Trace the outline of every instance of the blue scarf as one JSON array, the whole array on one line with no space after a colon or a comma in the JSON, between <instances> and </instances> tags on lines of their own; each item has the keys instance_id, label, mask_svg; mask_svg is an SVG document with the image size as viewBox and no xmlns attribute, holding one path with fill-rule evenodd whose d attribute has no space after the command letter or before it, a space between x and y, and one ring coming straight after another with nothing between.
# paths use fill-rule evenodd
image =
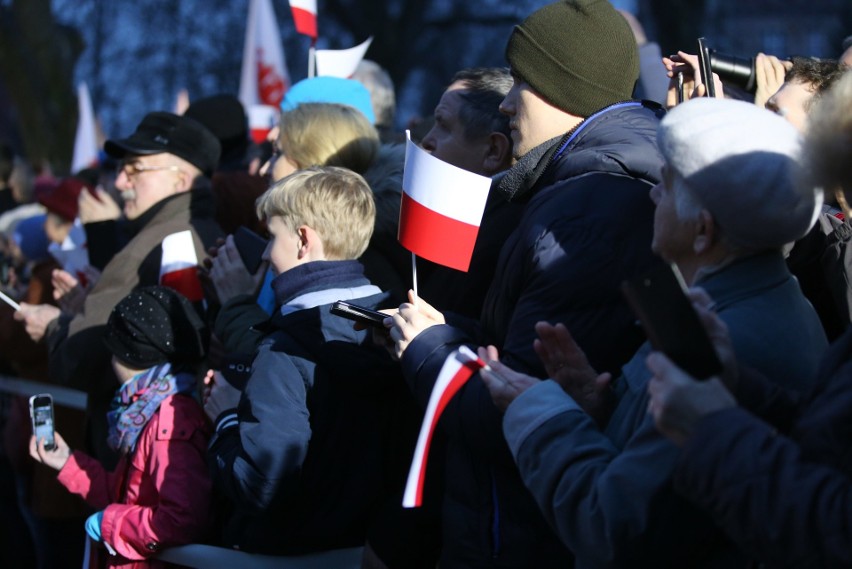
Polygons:
<instances>
[{"instance_id":1,"label":"blue scarf","mask_svg":"<svg viewBox=\"0 0 852 569\"><path fill-rule=\"evenodd\" d=\"M131 452L135 447L138 438L145 426L157 411L163 400L174 394L192 394L196 385L195 375L187 373L170 374L171 368L169 362L148 369L136 375L120 387L111 404L111 408L107 415L109 429L108 444L111 448L124 454Z\"/></svg>"}]
</instances>

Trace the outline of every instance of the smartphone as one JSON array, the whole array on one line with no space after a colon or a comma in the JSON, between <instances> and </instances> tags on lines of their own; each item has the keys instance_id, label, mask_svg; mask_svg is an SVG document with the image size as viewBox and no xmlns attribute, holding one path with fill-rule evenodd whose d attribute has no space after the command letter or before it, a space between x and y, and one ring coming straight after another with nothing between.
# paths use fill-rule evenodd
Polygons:
<instances>
[{"instance_id":1,"label":"smartphone","mask_svg":"<svg viewBox=\"0 0 852 569\"><path fill-rule=\"evenodd\" d=\"M268 241L253 231L243 226L239 226L233 234L234 243L246 268L251 274L255 274L258 270L263 260L263 254L268 246Z\"/></svg>"},{"instance_id":2,"label":"smartphone","mask_svg":"<svg viewBox=\"0 0 852 569\"><path fill-rule=\"evenodd\" d=\"M654 349L663 352L677 365L696 379L702 380L721 373L722 366L714 347L693 306L686 294L686 286L680 273L675 265L664 264L658 268L622 283L622 290L629 304L639 319Z\"/></svg>"},{"instance_id":3,"label":"smartphone","mask_svg":"<svg viewBox=\"0 0 852 569\"><path fill-rule=\"evenodd\" d=\"M384 329L383 321L390 316L381 312L360 306L343 301L335 301L331 308L331 313L369 326Z\"/></svg>"},{"instance_id":4,"label":"smartphone","mask_svg":"<svg viewBox=\"0 0 852 569\"><path fill-rule=\"evenodd\" d=\"M37 440L44 439L46 451L56 449L54 433L54 417L52 396L49 394L38 394L29 398L29 407L32 424L33 433Z\"/></svg>"},{"instance_id":5,"label":"smartphone","mask_svg":"<svg viewBox=\"0 0 852 569\"><path fill-rule=\"evenodd\" d=\"M698 51L699 65L701 77L706 89L705 93L707 97L715 97L715 83L713 79L710 48L706 44L706 39L702 37L698 39Z\"/></svg>"}]
</instances>

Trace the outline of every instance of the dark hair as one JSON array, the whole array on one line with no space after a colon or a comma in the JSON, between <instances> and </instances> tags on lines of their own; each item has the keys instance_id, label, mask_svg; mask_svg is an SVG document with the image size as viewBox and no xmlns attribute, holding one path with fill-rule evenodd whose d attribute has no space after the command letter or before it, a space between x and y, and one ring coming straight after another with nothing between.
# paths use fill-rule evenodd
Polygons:
<instances>
[{"instance_id":1,"label":"dark hair","mask_svg":"<svg viewBox=\"0 0 852 569\"><path fill-rule=\"evenodd\" d=\"M513 81L508 68L488 68L480 67L463 69L453 76L451 83L460 82L465 84L466 88L460 95L465 102L459 112L459 117L464 127L464 134L466 138L473 139L488 135L492 132L500 132L509 137L511 133L509 126L509 117L499 112L499 105L512 86Z\"/></svg>"},{"instance_id":2,"label":"dark hair","mask_svg":"<svg viewBox=\"0 0 852 569\"><path fill-rule=\"evenodd\" d=\"M0 183L7 185L14 167L14 153L11 147L5 143L0 143Z\"/></svg>"},{"instance_id":3,"label":"dark hair","mask_svg":"<svg viewBox=\"0 0 852 569\"><path fill-rule=\"evenodd\" d=\"M813 92L813 96L805 105L805 110L810 110L811 106L839 79L848 68L837 60L831 59L822 59L811 57L792 57L792 68L785 74L785 82L796 82L808 85Z\"/></svg>"}]
</instances>

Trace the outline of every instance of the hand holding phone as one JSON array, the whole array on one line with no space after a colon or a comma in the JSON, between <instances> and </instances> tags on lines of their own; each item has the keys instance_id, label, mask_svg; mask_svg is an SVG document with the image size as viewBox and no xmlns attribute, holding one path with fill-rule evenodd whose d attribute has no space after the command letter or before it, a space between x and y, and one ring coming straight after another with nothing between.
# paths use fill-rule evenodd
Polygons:
<instances>
[{"instance_id":1,"label":"hand holding phone","mask_svg":"<svg viewBox=\"0 0 852 569\"><path fill-rule=\"evenodd\" d=\"M33 433L37 441L41 440L45 441L45 449L51 451L56 448L54 433L54 417L52 396L49 394L40 394L30 397L29 402L29 407L32 424Z\"/></svg>"},{"instance_id":2,"label":"hand holding phone","mask_svg":"<svg viewBox=\"0 0 852 569\"><path fill-rule=\"evenodd\" d=\"M625 281L622 285L622 290L628 302L640 321L654 349L663 352L678 366L696 379L702 380L722 373L723 368L712 342L686 293L683 280L676 266L665 264L649 272Z\"/></svg>"},{"instance_id":3,"label":"hand holding phone","mask_svg":"<svg viewBox=\"0 0 852 569\"><path fill-rule=\"evenodd\" d=\"M369 327L385 329L383 323L390 315L378 311L343 301L336 301L332 306L330 310L332 314L363 324Z\"/></svg>"}]
</instances>

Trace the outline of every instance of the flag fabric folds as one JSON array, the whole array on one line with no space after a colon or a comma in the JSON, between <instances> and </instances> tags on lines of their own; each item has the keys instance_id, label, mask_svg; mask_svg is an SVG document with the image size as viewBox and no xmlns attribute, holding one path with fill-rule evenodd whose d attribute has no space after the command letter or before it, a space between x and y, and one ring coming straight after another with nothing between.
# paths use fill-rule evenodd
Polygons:
<instances>
[{"instance_id":1,"label":"flag fabric folds","mask_svg":"<svg viewBox=\"0 0 852 569\"><path fill-rule=\"evenodd\" d=\"M290 83L279 30L270 0L251 0L245 39L239 97L245 107L260 104L278 107Z\"/></svg>"},{"instance_id":2,"label":"flag fabric folds","mask_svg":"<svg viewBox=\"0 0 852 569\"><path fill-rule=\"evenodd\" d=\"M332 76L342 78L350 78L354 73L359 64L363 59L373 39L371 35L367 40L356 46L351 48L339 50L316 50L316 54L317 76Z\"/></svg>"},{"instance_id":3,"label":"flag fabric folds","mask_svg":"<svg viewBox=\"0 0 852 569\"><path fill-rule=\"evenodd\" d=\"M317 17L317 5L316 0L289 0L294 21L297 32L308 36L315 40L318 38Z\"/></svg>"},{"instance_id":4,"label":"flag fabric folds","mask_svg":"<svg viewBox=\"0 0 852 569\"><path fill-rule=\"evenodd\" d=\"M451 354L445 361L433 387L419 434L403 497L403 506L408 508L419 507L422 503L422 498L429 451L433 434L440 417L450 400L474 373L486 366L469 348L463 346Z\"/></svg>"},{"instance_id":5,"label":"flag fabric folds","mask_svg":"<svg viewBox=\"0 0 852 569\"><path fill-rule=\"evenodd\" d=\"M401 244L412 253L437 263L463 271L468 270L479 227L491 184L491 179L459 168L435 158L408 139L407 143L398 238Z\"/></svg>"},{"instance_id":6,"label":"flag fabric folds","mask_svg":"<svg viewBox=\"0 0 852 569\"><path fill-rule=\"evenodd\" d=\"M80 83L77 90L78 104L78 119L71 168L73 174L83 169L92 167L97 165L99 148L93 108L89 92L85 83Z\"/></svg>"},{"instance_id":7,"label":"flag fabric folds","mask_svg":"<svg viewBox=\"0 0 852 569\"><path fill-rule=\"evenodd\" d=\"M198 261L191 231L186 230L168 235L162 242L162 253L160 269L160 284L175 289L192 302L198 302L203 300L203 292L198 275Z\"/></svg>"}]
</instances>

